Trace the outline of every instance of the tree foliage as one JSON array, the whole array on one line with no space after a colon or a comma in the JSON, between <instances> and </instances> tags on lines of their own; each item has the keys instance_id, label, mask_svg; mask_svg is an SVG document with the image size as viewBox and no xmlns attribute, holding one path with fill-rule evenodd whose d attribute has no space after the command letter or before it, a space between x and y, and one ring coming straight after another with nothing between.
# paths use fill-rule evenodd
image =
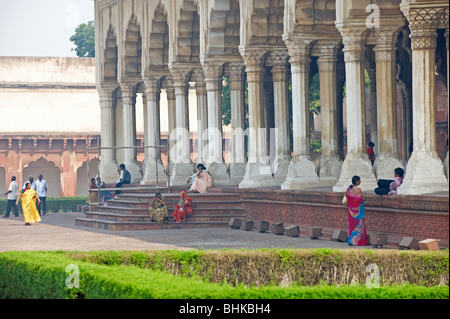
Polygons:
<instances>
[{"instance_id":1,"label":"tree foliage","mask_svg":"<svg viewBox=\"0 0 450 319\"><path fill-rule=\"evenodd\" d=\"M72 51L75 51L78 57L95 57L95 36L94 21L89 21L87 24L85 23L79 25L75 30L75 34L69 38L74 44L76 48L72 48Z\"/></svg>"}]
</instances>

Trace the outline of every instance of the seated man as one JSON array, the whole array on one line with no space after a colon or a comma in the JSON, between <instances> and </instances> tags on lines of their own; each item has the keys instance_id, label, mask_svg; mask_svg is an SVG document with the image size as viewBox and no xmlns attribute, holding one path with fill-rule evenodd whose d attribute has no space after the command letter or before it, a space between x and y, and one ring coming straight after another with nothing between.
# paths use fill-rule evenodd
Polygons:
<instances>
[{"instance_id":1,"label":"seated man","mask_svg":"<svg viewBox=\"0 0 450 319\"><path fill-rule=\"evenodd\" d=\"M120 167L119 165L121 172L120 177L118 183L116 183L116 188L118 188L122 187L122 185L126 184L130 184L131 180L131 176L128 170L127 171L124 164L120 164ZM120 190L116 190L115 193L116 195L120 194Z\"/></svg>"},{"instance_id":2,"label":"seated man","mask_svg":"<svg viewBox=\"0 0 450 319\"><path fill-rule=\"evenodd\" d=\"M393 171L395 176L394 180L387 180L381 179L377 181L378 186L379 187L375 189L375 193L378 195L392 195L397 194L397 190L400 185L402 184L404 177L404 170L401 168L397 168Z\"/></svg>"}]
</instances>

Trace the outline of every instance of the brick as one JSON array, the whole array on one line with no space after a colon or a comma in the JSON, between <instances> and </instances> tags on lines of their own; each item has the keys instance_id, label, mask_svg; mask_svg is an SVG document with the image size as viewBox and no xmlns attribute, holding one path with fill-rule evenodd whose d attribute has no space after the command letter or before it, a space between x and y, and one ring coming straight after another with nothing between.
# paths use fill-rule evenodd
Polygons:
<instances>
[{"instance_id":1,"label":"brick","mask_svg":"<svg viewBox=\"0 0 450 319\"><path fill-rule=\"evenodd\" d=\"M284 234L284 228L283 223L277 223L275 224L271 224L271 232L275 234L276 235L280 235Z\"/></svg>"},{"instance_id":2,"label":"brick","mask_svg":"<svg viewBox=\"0 0 450 319\"><path fill-rule=\"evenodd\" d=\"M387 234L385 233L379 232L370 235L370 244L374 246L375 247L381 246L382 247L387 244Z\"/></svg>"},{"instance_id":3,"label":"brick","mask_svg":"<svg viewBox=\"0 0 450 319\"><path fill-rule=\"evenodd\" d=\"M335 230L330 240L333 241L346 242L348 238L348 235L346 231L340 230Z\"/></svg>"},{"instance_id":4,"label":"brick","mask_svg":"<svg viewBox=\"0 0 450 319\"><path fill-rule=\"evenodd\" d=\"M239 229L241 225L241 220L240 218L236 218L232 217L229 222L229 226L233 229Z\"/></svg>"},{"instance_id":5,"label":"brick","mask_svg":"<svg viewBox=\"0 0 450 319\"><path fill-rule=\"evenodd\" d=\"M322 232L322 228L318 227L313 227L311 231L311 239L317 239L321 237L323 233Z\"/></svg>"},{"instance_id":6,"label":"brick","mask_svg":"<svg viewBox=\"0 0 450 319\"><path fill-rule=\"evenodd\" d=\"M245 221L241 221L241 225L240 228L245 231L250 231L252 230L254 225L253 224L253 220L243 220Z\"/></svg>"},{"instance_id":7,"label":"brick","mask_svg":"<svg viewBox=\"0 0 450 319\"><path fill-rule=\"evenodd\" d=\"M300 231L299 226L294 225L290 225L290 226L285 227L285 232L288 237L299 237Z\"/></svg>"},{"instance_id":8,"label":"brick","mask_svg":"<svg viewBox=\"0 0 450 319\"><path fill-rule=\"evenodd\" d=\"M255 224L255 229L259 231L260 232L266 232L270 230L270 223L268 221L260 220L262 221L257 221Z\"/></svg>"},{"instance_id":9,"label":"brick","mask_svg":"<svg viewBox=\"0 0 450 319\"><path fill-rule=\"evenodd\" d=\"M427 239L418 242L419 248L422 250L437 250L441 249L439 247L438 241L434 239Z\"/></svg>"},{"instance_id":10,"label":"brick","mask_svg":"<svg viewBox=\"0 0 450 319\"><path fill-rule=\"evenodd\" d=\"M418 250L420 249L417 239L412 237L403 237L399 244L399 248L403 250L405 249L409 249Z\"/></svg>"}]
</instances>

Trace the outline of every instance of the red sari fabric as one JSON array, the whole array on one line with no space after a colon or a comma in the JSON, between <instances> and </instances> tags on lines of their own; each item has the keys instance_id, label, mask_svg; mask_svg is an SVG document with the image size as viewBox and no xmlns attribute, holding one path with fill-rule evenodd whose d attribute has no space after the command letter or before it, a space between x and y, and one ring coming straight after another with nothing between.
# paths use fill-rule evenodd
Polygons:
<instances>
[{"instance_id":1,"label":"red sari fabric","mask_svg":"<svg viewBox=\"0 0 450 319\"><path fill-rule=\"evenodd\" d=\"M348 238L347 243L350 245L360 246L363 245L368 245L368 241L367 237L364 217L365 217L364 201L362 195L356 193L353 188L348 187L346 194L348 199Z\"/></svg>"},{"instance_id":2,"label":"red sari fabric","mask_svg":"<svg viewBox=\"0 0 450 319\"><path fill-rule=\"evenodd\" d=\"M173 216L178 223L181 223L189 214L189 216L193 215L193 204L192 200L188 195L186 191L182 191L181 193L180 200L178 205L176 205L173 215Z\"/></svg>"}]
</instances>

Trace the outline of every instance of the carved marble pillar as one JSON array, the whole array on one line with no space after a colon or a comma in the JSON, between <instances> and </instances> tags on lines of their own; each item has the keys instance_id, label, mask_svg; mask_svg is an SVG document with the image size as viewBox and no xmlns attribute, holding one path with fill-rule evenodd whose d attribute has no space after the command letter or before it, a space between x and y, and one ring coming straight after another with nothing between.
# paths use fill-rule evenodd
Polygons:
<instances>
[{"instance_id":1,"label":"carved marble pillar","mask_svg":"<svg viewBox=\"0 0 450 319\"><path fill-rule=\"evenodd\" d=\"M239 186L241 188L254 188L268 186L275 186L271 170L266 148L266 130L263 126L262 93L262 76L261 59L265 52L259 48L244 47L240 48L246 67L248 87L249 128L248 135L249 142L248 153L248 160L244 177Z\"/></svg>"},{"instance_id":2,"label":"carved marble pillar","mask_svg":"<svg viewBox=\"0 0 450 319\"><path fill-rule=\"evenodd\" d=\"M145 146L160 146L160 121L159 112L160 90L157 79L145 79L144 82L145 86L144 115L144 136L145 134L144 142ZM145 150L145 158L143 168L143 178L140 183L143 185L156 185L156 181L159 184L167 182L167 177L161 159L161 150L158 148L147 148Z\"/></svg>"},{"instance_id":3,"label":"carved marble pillar","mask_svg":"<svg viewBox=\"0 0 450 319\"><path fill-rule=\"evenodd\" d=\"M228 185L230 181L226 165L223 159L222 108L222 100L221 90L223 63L219 62L205 62L203 65L204 70L207 95L208 114L208 155L206 161L206 165L213 178L213 182L215 186L221 186Z\"/></svg>"},{"instance_id":4,"label":"carved marble pillar","mask_svg":"<svg viewBox=\"0 0 450 319\"><path fill-rule=\"evenodd\" d=\"M99 86L98 89L100 99L101 117L101 147L114 147L114 110L113 87L109 87ZM114 151L113 149L101 149L101 160L99 166L99 175L105 183L112 183L117 181L118 171L118 166L115 160Z\"/></svg>"},{"instance_id":5,"label":"carved marble pillar","mask_svg":"<svg viewBox=\"0 0 450 319\"><path fill-rule=\"evenodd\" d=\"M228 170L232 184L236 185L241 182L245 174L245 168L247 164L245 150L245 114L244 109L245 105L244 88L244 63L232 63L230 66L230 74L229 78L230 92L231 116L231 125L233 134L232 139L232 151L231 158Z\"/></svg>"},{"instance_id":6,"label":"carved marble pillar","mask_svg":"<svg viewBox=\"0 0 450 319\"><path fill-rule=\"evenodd\" d=\"M309 112L309 88L310 66L311 60L310 56L311 40L303 40L285 41L289 51L292 77L292 112L293 134L293 157L290 163L286 180L281 186L282 189L301 189L312 188L320 186L319 179L316 166L312 159L310 149L310 136L309 123L310 119Z\"/></svg>"},{"instance_id":7,"label":"carved marble pillar","mask_svg":"<svg viewBox=\"0 0 450 319\"><path fill-rule=\"evenodd\" d=\"M168 111L168 134L169 148L168 153L169 151L169 160L168 164L169 168L165 170L169 170L176 156L175 148L171 148L176 144L176 130L175 132L176 124L176 107L175 90L173 86L173 82L171 80L169 85L166 90L167 95Z\"/></svg>"},{"instance_id":8,"label":"carved marble pillar","mask_svg":"<svg viewBox=\"0 0 450 319\"><path fill-rule=\"evenodd\" d=\"M332 186L336 184L341 172L342 162L339 156L338 131L337 96L337 83L336 74L337 52L340 41L334 40L324 40L319 42L314 46L321 54L318 60L318 65L320 81L320 99L321 109L322 131L322 153L319 166L319 176L321 185L326 186Z\"/></svg>"},{"instance_id":9,"label":"carved marble pillar","mask_svg":"<svg viewBox=\"0 0 450 319\"><path fill-rule=\"evenodd\" d=\"M170 171L171 186L184 185L187 183L188 179L193 173L193 165L190 156L190 137L188 115L188 105L187 96L188 94L186 77L189 71L188 69L180 68L172 68L171 71L174 83L176 104L176 119L175 121L176 127L171 133L171 139L176 141L171 147L171 154L173 154L171 172Z\"/></svg>"},{"instance_id":10,"label":"carved marble pillar","mask_svg":"<svg viewBox=\"0 0 450 319\"><path fill-rule=\"evenodd\" d=\"M135 146L135 117L133 116L135 107L135 99L136 93L133 85L126 83L120 83L122 94L123 116L123 146L128 148L123 149L124 160L123 164L125 164L126 169L130 172L131 178L131 183L136 183L141 181L142 177L138 163L137 163Z\"/></svg>"},{"instance_id":11,"label":"carved marble pillar","mask_svg":"<svg viewBox=\"0 0 450 319\"><path fill-rule=\"evenodd\" d=\"M378 179L393 179L394 169L398 167L404 168L399 156L397 121L397 98L395 71L395 41L398 36L398 30L401 25L393 25L389 26L384 24L382 28L377 30L377 42L375 48L376 73L377 113L378 135L378 153L374 165L374 171Z\"/></svg>"},{"instance_id":12,"label":"carved marble pillar","mask_svg":"<svg viewBox=\"0 0 450 319\"><path fill-rule=\"evenodd\" d=\"M416 10L407 6L401 6L402 10L410 23L412 56L413 77L412 90L413 114L413 138L414 150L408 162L404 181L398 190L398 194L423 194L444 191L448 191L448 183L444 173L443 165L436 151L436 106L435 83L435 55L437 32L437 21L432 20L433 15L429 15L429 10L424 9Z\"/></svg>"},{"instance_id":13,"label":"carved marble pillar","mask_svg":"<svg viewBox=\"0 0 450 319\"><path fill-rule=\"evenodd\" d=\"M202 163L206 162L207 157L208 153L207 151L208 141L207 131L208 127L208 111L207 96L206 85L204 81L197 81L195 85L197 97L197 123L198 131L197 138L198 150L197 163Z\"/></svg>"},{"instance_id":14,"label":"carved marble pillar","mask_svg":"<svg viewBox=\"0 0 450 319\"><path fill-rule=\"evenodd\" d=\"M344 192L351 183L352 177L356 175L361 178L361 184L360 186L363 191L373 191L377 186L376 179L372 165L368 158L365 132L365 104L364 67L363 69L365 47L363 41L363 34L365 30L365 25L361 26L357 25L346 26L336 25L343 37L345 66L346 74L346 105L347 127L347 153L341 170L341 174L335 186L333 186L333 191L338 192Z\"/></svg>"},{"instance_id":15,"label":"carved marble pillar","mask_svg":"<svg viewBox=\"0 0 450 319\"><path fill-rule=\"evenodd\" d=\"M288 94L287 67L288 51L277 51L272 53L271 57L273 82L274 102L275 130L274 143L275 141L275 152L276 152L272 168L274 179L281 184L285 181L290 163L291 159L290 144L290 123Z\"/></svg>"}]
</instances>

